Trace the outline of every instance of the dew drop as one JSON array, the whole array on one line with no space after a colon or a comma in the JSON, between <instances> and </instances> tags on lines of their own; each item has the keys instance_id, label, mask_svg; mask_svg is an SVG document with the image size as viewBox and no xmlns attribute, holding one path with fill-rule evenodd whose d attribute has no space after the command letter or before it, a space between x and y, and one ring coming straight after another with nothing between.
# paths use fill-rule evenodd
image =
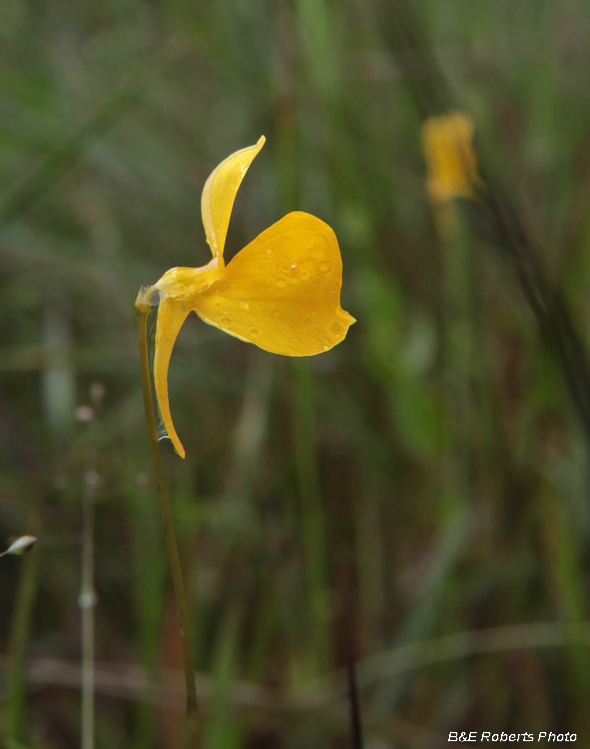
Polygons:
<instances>
[{"instance_id":1,"label":"dew drop","mask_svg":"<svg viewBox=\"0 0 590 749\"><path fill-rule=\"evenodd\" d=\"M326 351L330 348L329 347L325 345L324 347L323 345L323 350Z\"/></svg>"},{"instance_id":2,"label":"dew drop","mask_svg":"<svg viewBox=\"0 0 590 749\"><path fill-rule=\"evenodd\" d=\"M271 254L272 250L270 249L268 249L267 252L269 254Z\"/></svg>"},{"instance_id":3,"label":"dew drop","mask_svg":"<svg viewBox=\"0 0 590 749\"><path fill-rule=\"evenodd\" d=\"M222 312L225 316L227 313L227 309L223 309Z\"/></svg>"},{"instance_id":4,"label":"dew drop","mask_svg":"<svg viewBox=\"0 0 590 749\"><path fill-rule=\"evenodd\" d=\"M343 327L341 323L334 321L330 326L330 331L335 335L339 335L343 332Z\"/></svg>"},{"instance_id":5,"label":"dew drop","mask_svg":"<svg viewBox=\"0 0 590 749\"><path fill-rule=\"evenodd\" d=\"M223 325L228 325L231 323L231 319L227 317L223 317L220 319L220 323Z\"/></svg>"},{"instance_id":6,"label":"dew drop","mask_svg":"<svg viewBox=\"0 0 590 749\"><path fill-rule=\"evenodd\" d=\"M250 327L249 332L253 337L257 336L260 334L260 330L257 328L251 328Z\"/></svg>"},{"instance_id":7,"label":"dew drop","mask_svg":"<svg viewBox=\"0 0 590 749\"><path fill-rule=\"evenodd\" d=\"M306 279L309 278L309 273L305 270L301 272L301 277L302 279Z\"/></svg>"},{"instance_id":8,"label":"dew drop","mask_svg":"<svg viewBox=\"0 0 590 749\"><path fill-rule=\"evenodd\" d=\"M239 303L239 307L243 309L245 309L249 308L249 306L248 302L244 301L240 301Z\"/></svg>"},{"instance_id":9,"label":"dew drop","mask_svg":"<svg viewBox=\"0 0 590 749\"><path fill-rule=\"evenodd\" d=\"M291 268L295 269L297 266L296 262L295 264L294 262L292 265L291 263Z\"/></svg>"},{"instance_id":10,"label":"dew drop","mask_svg":"<svg viewBox=\"0 0 590 749\"><path fill-rule=\"evenodd\" d=\"M286 280L282 277L278 277L276 280L276 285L280 287L282 287L286 286Z\"/></svg>"},{"instance_id":11,"label":"dew drop","mask_svg":"<svg viewBox=\"0 0 590 749\"><path fill-rule=\"evenodd\" d=\"M318 267L320 271L324 271L328 270L328 263L324 260L320 260L318 264Z\"/></svg>"}]
</instances>

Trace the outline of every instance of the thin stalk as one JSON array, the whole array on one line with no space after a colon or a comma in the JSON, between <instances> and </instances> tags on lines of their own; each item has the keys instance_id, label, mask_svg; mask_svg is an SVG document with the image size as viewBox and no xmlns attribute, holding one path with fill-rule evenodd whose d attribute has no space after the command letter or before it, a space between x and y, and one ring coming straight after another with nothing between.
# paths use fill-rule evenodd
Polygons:
<instances>
[{"instance_id":1,"label":"thin stalk","mask_svg":"<svg viewBox=\"0 0 590 749\"><path fill-rule=\"evenodd\" d=\"M297 475L300 497L303 540L306 557L306 573L310 610L315 614L309 620L314 648L315 663L314 668L321 672L326 662L329 651L327 630L325 618L327 603L326 558L326 533L315 448L315 410L312 374L307 363L302 360L293 360L293 369L295 376L295 444Z\"/></svg>"},{"instance_id":2,"label":"thin stalk","mask_svg":"<svg viewBox=\"0 0 590 749\"><path fill-rule=\"evenodd\" d=\"M349 703L351 722L351 731L352 745L353 749L363 749L364 744L363 741L360 704L356 677L355 660L354 652L350 651L347 663L347 674L349 693Z\"/></svg>"},{"instance_id":3,"label":"thin stalk","mask_svg":"<svg viewBox=\"0 0 590 749\"><path fill-rule=\"evenodd\" d=\"M160 546L160 520L152 510L157 508L148 507L145 501L146 489L137 486L130 494L133 517L133 542L135 565L138 577L135 589L138 630L136 637L140 662L146 673L155 678L158 659L158 635L162 622L161 603L164 599L164 588L166 581L164 550ZM134 733L130 749L152 749L156 712L149 703L150 688L146 682L144 695L135 702ZM133 474L139 473L139 468Z\"/></svg>"},{"instance_id":4,"label":"thin stalk","mask_svg":"<svg viewBox=\"0 0 590 749\"><path fill-rule=\"evenodd\" d=\"M197 749L201 747L198 709L192 648L190 637L191 629L179 554L176 539L157 432L150 377L147 338L147 323L151 306L147 287L141 287L136 302L136 309L138 320L138 337L143 394L145 411L153 463L156 477L157 492L159 497L165 536L170 563L177 609L182 647L187 700L186 705L192 748Z\"/></svg>"},{"instance_id":5,"label":"thin stalk","mask_svg":"<svg viewBox=\"0 0 590 749\"><path fill-rule=\"evenodd\" d=\"M81 586L78 602L82 612L82 672L81 721L81 749L94 749L94 696L95 664L95 614L96 596L94 588L94 526L95 510L94 505L96 481L94 472L88 470L85 480L85 487L83 503L82 555Z\"/></svg>"},{"instance_id":6,"label":"thin stalk","mask_svg":"<svg viewBox=\"0 0 590 749\"><path fill-rule=\"evenodd\" d=\"M26 665L25 661L31 626L38 579L37 548L33 549L24 559L21 567L9 639L8 652L5 724L2 732L8 745L9 740L16 742L24 740L25 706L25 681ZM36 536L40 534L40 517L35 511L31 525L32 531Z\"/></svg>"}]
</instances>

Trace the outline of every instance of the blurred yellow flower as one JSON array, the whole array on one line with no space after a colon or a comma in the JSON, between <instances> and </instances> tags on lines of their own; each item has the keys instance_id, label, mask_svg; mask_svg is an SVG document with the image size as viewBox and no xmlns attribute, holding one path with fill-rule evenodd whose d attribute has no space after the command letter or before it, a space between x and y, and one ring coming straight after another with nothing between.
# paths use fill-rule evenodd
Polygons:
<instances>
[{"instance_id":1,"label":"blurred yellow flower","mask_svg":"<svg viewBox=\"0 0 590 749\"><path fill-rule=\"evenodd\" d=\"M480 181L477 172L476 157L472 147L472 142L474 127L471 118L463 112L451 112L443 115L428 117L422 128L422 143L427 165L427 190L433 202L443 203L457 197L474 198L474 188Z\"/></svg>"},{"instance_id":2,"label":"blurred yellow flower","mask_svg":"<svg viewBox=\"0 0 590 749\"><path fill-rule=\"evenodd\" d=\"M190 311L194 310L202 320L242 340L253 343L269 352L291 356L309 356L324 352L343 340L354 319L340 307L340 292L342 280L342 263L337 239L332 229L320 219L304 212L292 212L264 231L237 254L226 267L223 258L224 245L235 196L249 166L264 144L265 140L262 136L256 145L239 150L220 163L206 181L201 200L202 219L213 258L206 266L199 268L172 268L153 286L144 290L144 299L159 300L153 373L155 392L165 428L178 454L184 457L185 451L175 431L169 408L167 379L170 356L179 331Z\"/></svg>"}]
</instances>

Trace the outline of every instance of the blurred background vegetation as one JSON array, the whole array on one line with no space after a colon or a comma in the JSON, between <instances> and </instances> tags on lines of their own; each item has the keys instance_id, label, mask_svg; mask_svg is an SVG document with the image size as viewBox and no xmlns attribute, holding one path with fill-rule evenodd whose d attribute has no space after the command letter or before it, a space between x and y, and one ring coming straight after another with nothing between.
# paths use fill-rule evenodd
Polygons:
<instances>
[{"instance_id":1,"label":"blurred background vegetation","mask_svg":"<svg viewBox=\"0 0 590 749\"><path fill-rule=\"evenodd\" d=\"M177 528L193 611L195 652L207 748L350 747L344 666L355 656L367 748L446 746L448 731L571 731L590 736L590 668L586 622L589 566L588 438L584 431L584 355L560 357L560 327L549 342L494 215L459 210L453 233L440 237L426 191L419 130L425 115L458 107L474 119L479 158L521 230L510 235L528 263L539 257L549 280L562 293L584 348L590 335L590 5L582 0L413 0L409 2L190 0L144 1L3 0L0 15L0 537L34 533L40 540L32 555L0 559L0 718L6 749L67 749L80 746L81 556L84 499L95 506L96 736L97 748L175 749L185 742L180 647L142 405L133 301L141 284L153 284L170 266L203 266L209 258L200 216L200 191L211 169L234 150L268 138L238 194L226 244L228 258L287 211L306 210L331 224L339 238L344 264L343 305L358 321L340 346L316 358L290 361L261 351L189 317L175 349L170 370L171 411L188 456L183 462L163 443Z\"/></svg>"}]
</instances>

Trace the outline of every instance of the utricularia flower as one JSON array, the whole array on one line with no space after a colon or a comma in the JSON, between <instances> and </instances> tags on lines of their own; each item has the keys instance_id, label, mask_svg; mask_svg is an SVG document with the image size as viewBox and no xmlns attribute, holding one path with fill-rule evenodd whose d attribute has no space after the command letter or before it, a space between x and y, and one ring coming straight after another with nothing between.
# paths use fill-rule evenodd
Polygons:
<instances>
[{"instance_id":1,"label":"utricularia flower","mask_svg":"<svg viewBox=\"0 0 590 749\"><path fill-rule=\"evenodd\" d=\"M245 247L225 266L223 253L231 212L237 191L251 163L266 140L262 136L256 145L239 150L220 163L205 182L201 201L202 219L213 258L208 264L200 268L172 268L153 286L142 290L143 297L159 304L156 328L153 373L155 391L164 426L178 454L184 457L185 452L174 428L169 407L167 377L170 358L177 335L188 314L193 310L205 322L272 353L293 356L311 356L328 350L344 339L349 327L355 320L339 306L342 280L342 263L337 239L332 229L320 219L303 212L292 212L264 231Z\"/></svg>"},{"instance_id":2,"label":"utricularia flower","mask_svg":"<svg viewBox=\"0 0 590 749\"><path fill-rule=\"evenodd\" d=\"M456 221L456 214L453 202L454 198L476 199L477 191L483 189L483 183L478 174L476 156L472 146L474 126L471 117L464 112L456 111L440 115L429 117L422 126L422 144L427 167L427 188L436 222L443 236L448 234Z\"/></svg>"},{"instance_id":3,"label":"utricularia flower","mask_svg":"<svg viewBox=\"0 0 590 749\"><path fill-rule=\"evenodd\" d=\"M427 166L427 188L432 201L447 201L456 197L473 198L474 188L480 180L477 173L477 164L472 142L474 129L472 119L464 112L451 112L447 114L429 117L422 126L422 140Z\"/></svg>"}]
</instances>

